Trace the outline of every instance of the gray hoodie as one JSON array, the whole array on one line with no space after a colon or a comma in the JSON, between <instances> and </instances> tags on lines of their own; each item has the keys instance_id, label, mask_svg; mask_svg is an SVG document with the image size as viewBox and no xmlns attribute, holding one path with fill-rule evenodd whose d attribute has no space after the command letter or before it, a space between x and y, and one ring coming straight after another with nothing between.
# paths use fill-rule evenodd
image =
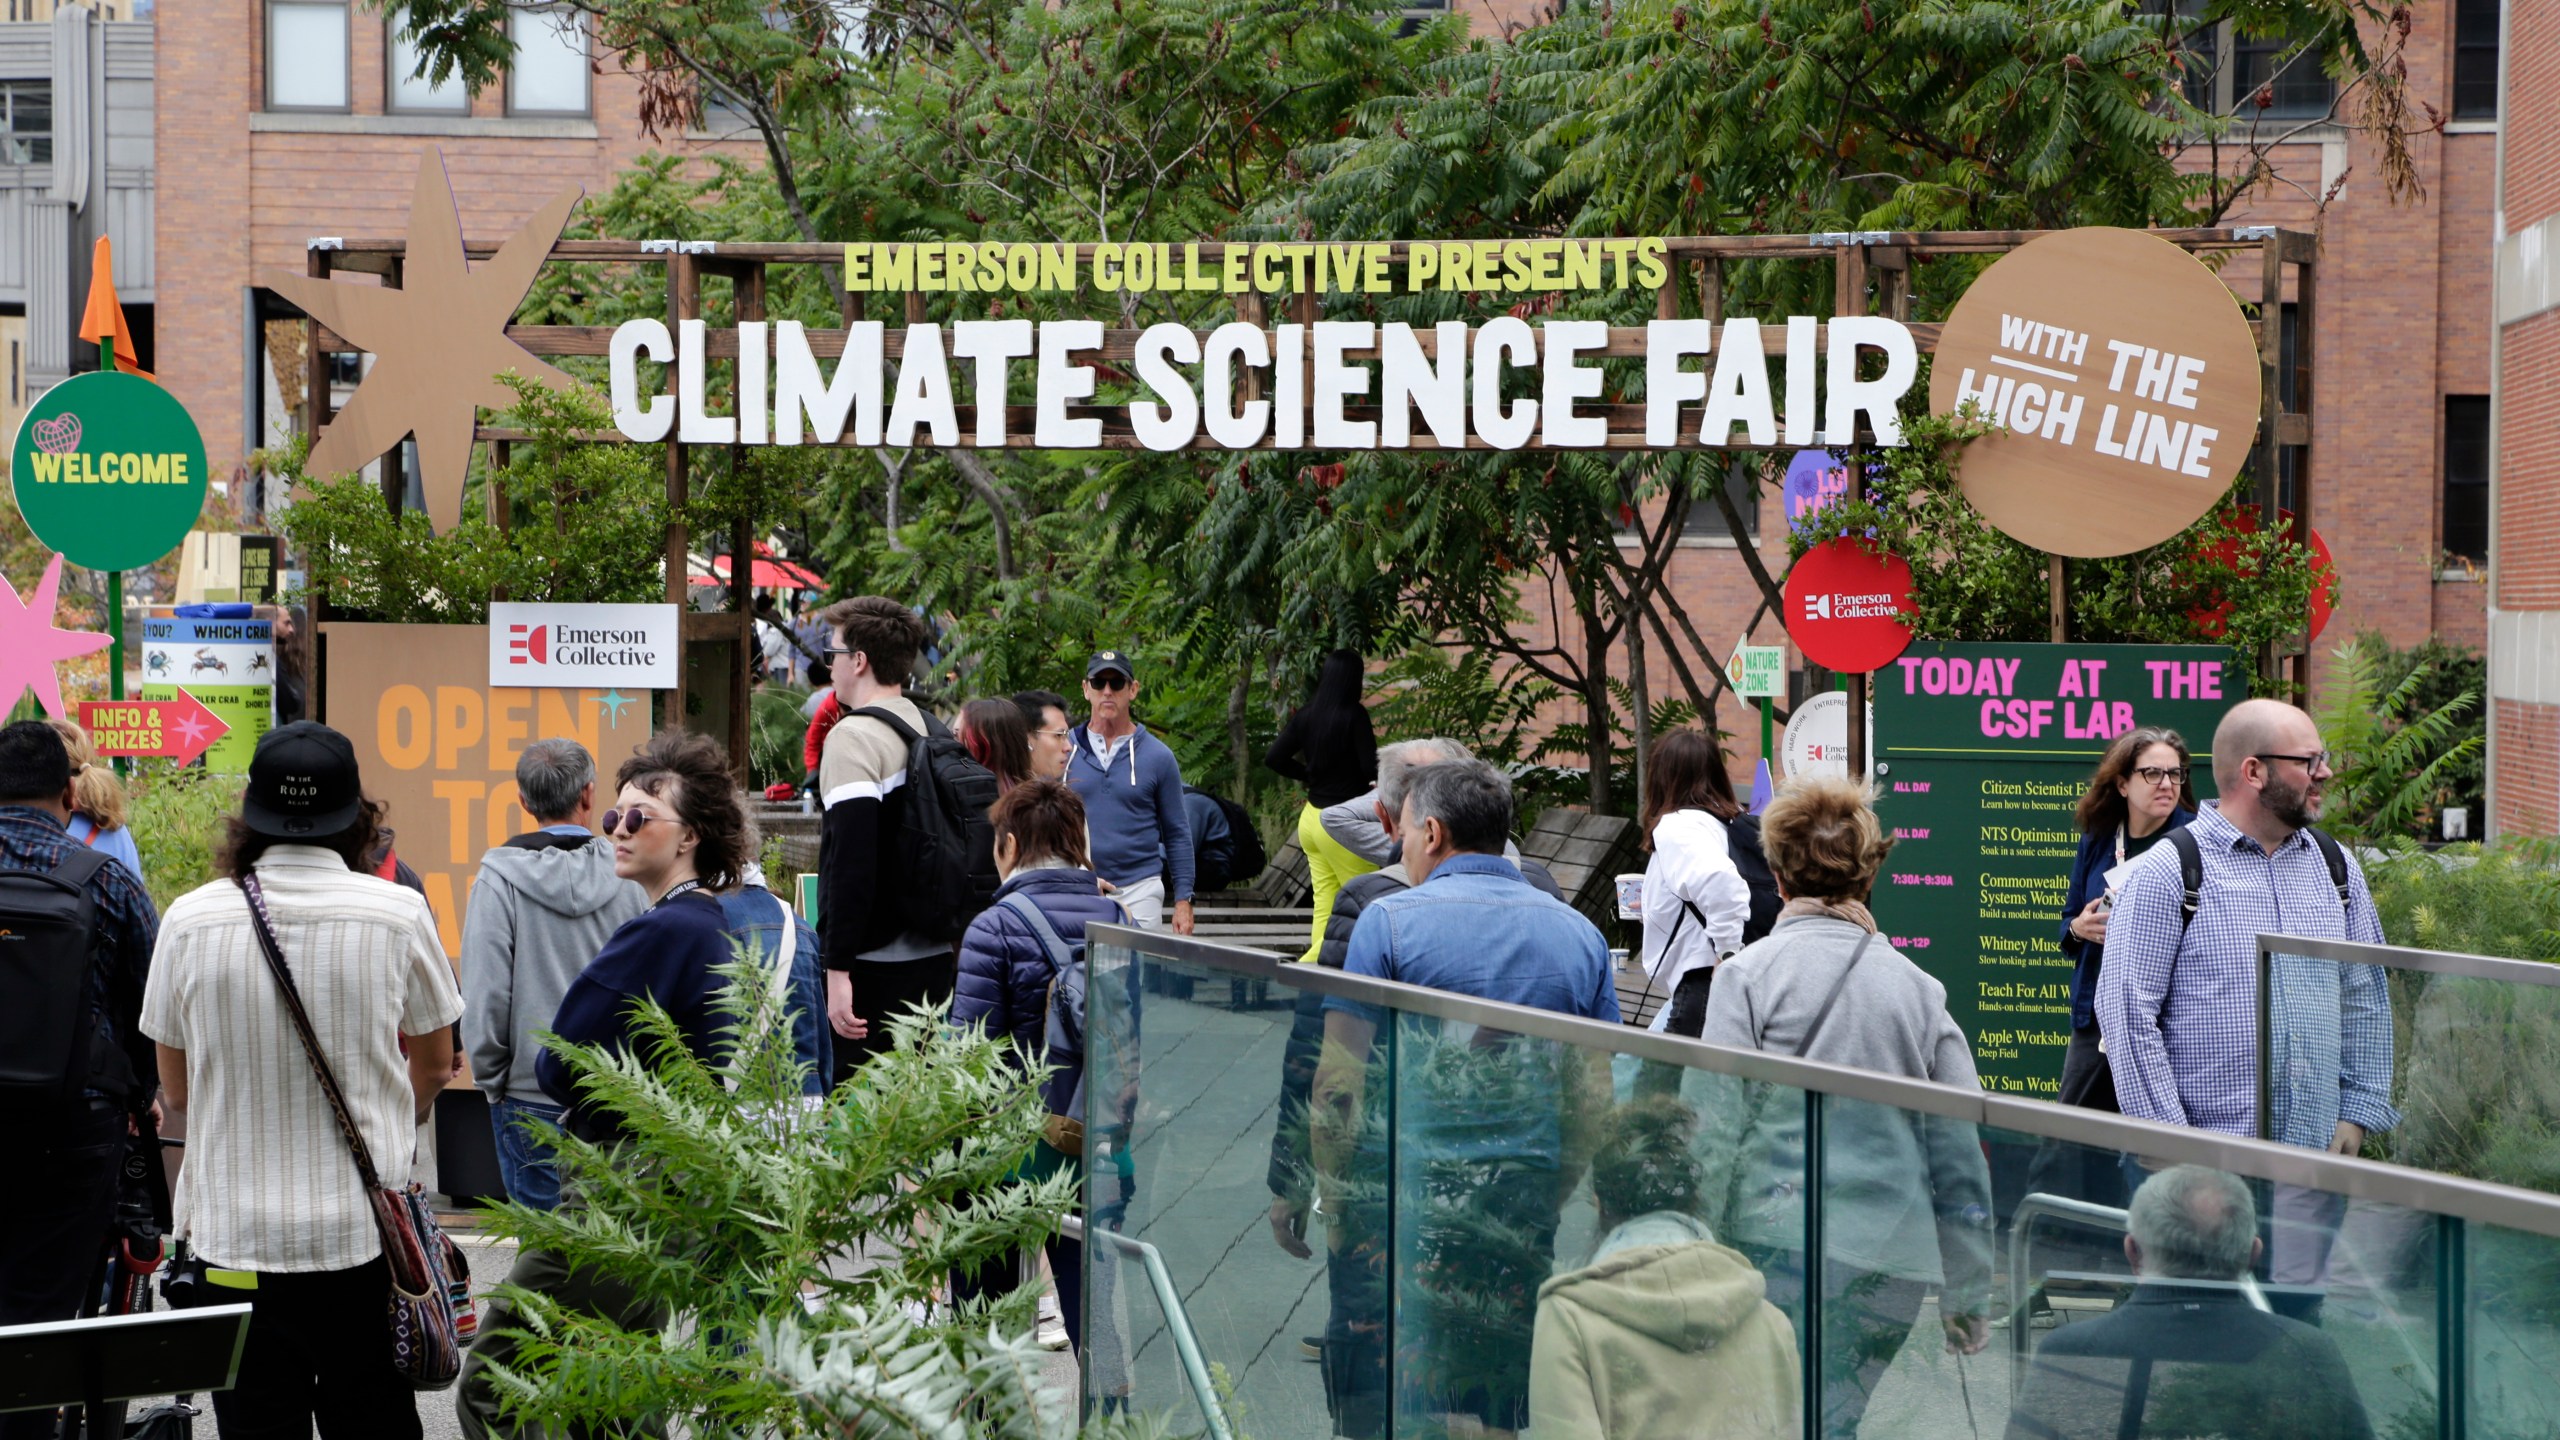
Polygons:
<instances>
[{"instance_id":1,"label":"gray hoodie","mask_svg":"<svg viewBox=\"0 0 2560 1440\"><path fill-rule=\"evenodd\" d=\"M537 831L486 852L466 909L460 957L461 985L466 1001L464 1036L475 1084L487 1095L552 1104L535 1079L536 1033L549 1029L569 986L619 927L648 908L643 890L614 874L612 844L601 839Z\"/></svg>"}]
</instances>

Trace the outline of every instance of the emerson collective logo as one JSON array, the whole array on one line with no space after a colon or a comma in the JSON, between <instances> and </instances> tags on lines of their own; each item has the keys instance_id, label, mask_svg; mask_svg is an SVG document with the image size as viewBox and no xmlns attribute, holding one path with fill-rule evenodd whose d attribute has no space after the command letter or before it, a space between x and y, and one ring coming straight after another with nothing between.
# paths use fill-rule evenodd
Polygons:
<instances>
[{"instance_id":1,"label":"emerson collective logo","mask_svg":"<svg viewBox=\"0 0 2560 1440\"><path fill-rule=\"evenodd\" d=\"M1802 618L1811 621L1894 618L1901 613L1901 598L1891 591L1852 592L1820 591L1802 596Z\"/></svg>"},{"instance_id":2,"label":"emerson collective logo","mask_svg":"<svg viewBox=\"0 0 2560 1440\"><path fill-rule=\"evenodd\" d=\"M678 609L672 605L565 605L500 603L491 606L491 684L497 686L560 686L665 689L674 686L678 659Z\"/></svg>"}]
</instances>

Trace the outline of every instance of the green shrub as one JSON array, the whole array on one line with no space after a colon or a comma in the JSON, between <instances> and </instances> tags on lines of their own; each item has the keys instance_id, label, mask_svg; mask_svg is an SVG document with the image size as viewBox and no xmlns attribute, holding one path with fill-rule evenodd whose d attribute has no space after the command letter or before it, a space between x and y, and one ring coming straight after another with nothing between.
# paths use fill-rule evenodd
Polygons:
<instances>
[{"instance_id":1,"label":"green shrub","mask_svg":"<svg viewBox=\"0 0 2560 1440\"><path fill-rule=\"evenodd\" d=\"M752 692L750 708L749 769L752 788L760 792L774 783L798 783L806 772L805 740L810 721L800 712L811 691L784 684L767 684Z\"/></svg>"},{"instance_id":2,"label":"green shrub","mask_svg":"<svg viewBox=\"0 0 2560 1440\"><path fill-rule=\"evenodd\" d=\"M2430 852L2407 838L2393 838L2363 851L2364 864L2385 938L2393 944L2514 959L2560 961L2560 867L2560 845L2540 840L2510 840L2487 846L2461 843Z\"/></svg>"},{"instance_id":3,"label":"green shrub","mask_svg":"<svg viewBox=\"0 0 2560 1440\"><path fill-rule=\"evenodd\" d=\"M128 825L144 864L146 883L156 908L165 911L176 898L214 878L215 857L224 832L224 819L237 811L245 777L213 775L200 768L178 767L145 760L128 780L129 809Z\"/></svg>"},{"instance_id":4,"label":"green shrub","mask_svg":"<svg viewBox=\"0 0 2560 1440\"><path fill-rule=\"evenodd\" d=\"M2474 794L2485 743L2477 689L2444 690L2451 660L2415 652L2395 652L2377 636L2367 634L2335 650L2337 665L2320 719L2321 735L2337 760L2337 773L2329 783L2323 826L2343 838L2365 840L2433 834L2439 809L2463 794Z\"/></svg>"}]
</instances>

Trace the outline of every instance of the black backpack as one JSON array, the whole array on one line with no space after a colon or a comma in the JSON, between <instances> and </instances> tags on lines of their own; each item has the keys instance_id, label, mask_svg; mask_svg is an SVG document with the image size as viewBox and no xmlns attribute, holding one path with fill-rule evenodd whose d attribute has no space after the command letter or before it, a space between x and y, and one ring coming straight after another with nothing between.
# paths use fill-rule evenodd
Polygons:
<instances>
[{"instance_id":1,"label":"black backpack","mask_svg":"<svg viewBox=\"0 0 2560 1440\"><path fill-rule=\"evenodd\" d=\"M0 870L0 1111L22 1117L67 1111L90 1086L122 1092L132 1086L130 1063L93 1028L89 979L100 945L97 905L86 887L110 859L101 850L75 850L49 872Z\"/></svg>"},{"instance_id":2,"label":"black backpack","mask_svg":"<svg viewBox=\"0 0 2560 1440\"><path fill-rule=\"evenodd\" d=\"M2200 843L2185 826L2169 831L2166 838L2176 852L2180 863L2182 885L2180 934L2190 928L2201 903L2203 872ZM2352 912L2352 886L2343 849L2335 838L2313 827L2307 831L2322 854L2344 916Z\"/></svg>"},{"instance_id":3,"label":"black backpack","mask_svg":"<svg viewBox=\"0 0 2560 1440\"><path fill-rule=\"evenodd\" d=\"M1214 888L1223 889L1227 884L1258 879L1268 864L1268 856L1257 828L1247 808L1229 798L1188 785L1187 790L1211 800L1217 805L1227 823L1229 852L1224 865L1225 883ZM1204 884L1200 889L1212 888Z\"/></svg>"},{"instance_id":4,"label":"black backpack","mask_svg":"<svg viewBox=\"0 0 2560 1440\"><path fill-rule=\"evenodd\" d=\"M895 868L908 932L934 942L956 942L973 919L990 905L1000 882L994 859L990 811L999 794L995 774L970 756L958 740L928 717L928 731L920 735L893 714L876 706L848 712L884 723L909 746L903 800L900 806Z\"/></svg>"},{"instance_id":5,"label":"black backpack","mask_svg":"<svg viewBox=\"0 0 2560 1440\"><path fill-rule=\"evenodd\" d=\"M1770 934L1784 904L1762 845L1759 815L1741 814L1727 822L1728 855L1746 883L1750 899L1749 915L1742 933L1742 944L1749 944Z\"/></svg>"}]
</instances>

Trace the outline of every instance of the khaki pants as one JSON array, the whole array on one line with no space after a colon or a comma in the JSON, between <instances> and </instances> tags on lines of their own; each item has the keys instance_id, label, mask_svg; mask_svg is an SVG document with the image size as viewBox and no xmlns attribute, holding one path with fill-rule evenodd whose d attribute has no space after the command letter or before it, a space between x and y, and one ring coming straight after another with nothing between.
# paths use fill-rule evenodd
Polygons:
<instances>
[{"instance_id":1,"label":"khaki pants","mask_svg":"<svg viewBox=\"0 0 2560 1440\"><path fill-rule=\"evenodd\" d=\"M641 1417L604 1429L579 1428L567 1431L521 1423L501 1415L500 1391L488 1367L493 1363L513 1367L518 1344L504 1332L523 1328L523 1319L508 1302L493 1302L481 1321L480 1336L467 1357L459 1382L455 1404L462 1434L469 1440L515 1439L580 1440L608 1436L661 1436L664 1422L654 1417ZM520 1253L508 1277L512 1283L552 1298L563 1307L611 1317L626 1329L661 1329L669 1318L661 1308L639 1301L624 1284L570 1269L556 1253L530 1248Z\"/></svg>"}]
</instances>

